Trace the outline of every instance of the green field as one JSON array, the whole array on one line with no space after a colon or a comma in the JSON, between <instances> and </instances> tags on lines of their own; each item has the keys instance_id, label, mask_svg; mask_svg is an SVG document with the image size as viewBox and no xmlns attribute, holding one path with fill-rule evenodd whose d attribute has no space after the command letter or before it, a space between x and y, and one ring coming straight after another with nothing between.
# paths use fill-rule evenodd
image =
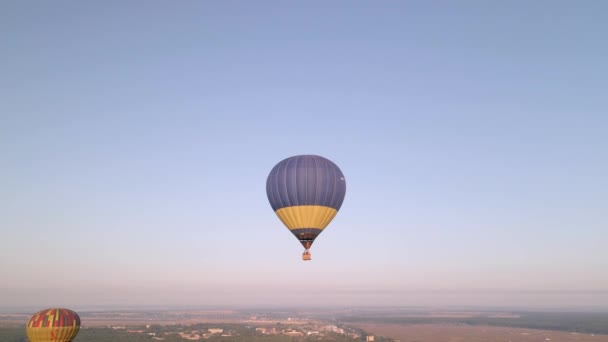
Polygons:
<instances>
[{"instance_id":1,"label":"green field","mask_svg":"<svg viewBox=\"0 0 608 342\"><path fill-rule=\"evenodd\" d=\"M425 317L421 316L417 317L407 317L396 314L378 313L380 314L361 313L337 318L344 323L369 323L392 324L406 325L421 324L443 324L477 326L491 326L502 327L523 328L547 330L582 333L601 334L608 334L608 313L551 312L510 312L514 317L495 317L481 313L477 316L463 317Z\"/></svg>"},{"instance_id":2,"label":"green field","mask_svg":"<svg viewBox=\"0 0 608 342\"><path fill-rule=\"evenodd\" d=\"M163 326L158 325L147 328L143 326L133 326L118 330L110 328L82 328L73 342L126 342L155 341L149 333L153 333L157 336L161 336L163 341L172 342L183 342L187 340L179 336L178 332L187 332L205 329L204 325L197 325L189 326L185 325L169 326ZM314 336L294 337L279 335L266 335L256 332L254 328L235 324L220 326L234 336L211 336L203 341L224 341L244 342L248 341L257 342L287 342L291 341L316 342L326 341L343 342L348 342L359 341L362 339L354 339L353 337L330 333L325 336ZM0 330L0 341L5 342L28 342L24 327L2 327ZM145 333L138 333L128 332L128 330L143 330ZM389 341L391 340L379 338L375 341Z\"/></svg>"}]
</instances>

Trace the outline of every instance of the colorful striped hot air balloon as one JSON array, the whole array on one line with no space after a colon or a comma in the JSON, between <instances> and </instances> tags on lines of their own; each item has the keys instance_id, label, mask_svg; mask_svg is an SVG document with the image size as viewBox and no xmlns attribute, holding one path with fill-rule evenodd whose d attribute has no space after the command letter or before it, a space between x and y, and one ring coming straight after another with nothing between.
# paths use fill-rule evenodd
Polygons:
<instances>
[{"instance_id":1,"label":"colorful striped hot air balloon","mask_svg":"<svg viewBox=\"0 0 608 342\"><path fill-rule=\"evenodd\" d=\"M336 215L344 200L346 188L345 178L340 169L331 161L320 156L312 155L300 155L285 159L277 164L271 171L267 179L267 195L272 208L283 223L298 239L306 249L303 255L303 260L310 260L310 254L309 249L317 237L326 227Z\"/></svg>"},{"instance_id":2,"label":"colorful striped hot air balloon","mask_svg":"<svg viewBox=\"0 0 608 342\"><path fill-rule=\"evenodd\" d=\"M31 342L69 342L73 340L79 331L80 325L80 318L77 313L71 310L60 308L53 308L40 311L34 314L29 321L26 330L26 334Z\"/></svg>"}]
</instances>

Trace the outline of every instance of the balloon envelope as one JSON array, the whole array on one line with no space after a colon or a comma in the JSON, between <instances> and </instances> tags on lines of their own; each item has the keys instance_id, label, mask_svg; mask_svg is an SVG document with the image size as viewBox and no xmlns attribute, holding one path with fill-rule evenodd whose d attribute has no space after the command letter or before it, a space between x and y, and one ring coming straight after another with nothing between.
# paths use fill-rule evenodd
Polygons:
<instances>
[{"instance_id":1,"label":"balloon envelope","mask_svg":"<svg viewBox=\"0 0 608 342\"><path fill-rule=\"evenodd\" d=\"M267 179L266 187L268 199L272 208L283 223L298 239L306 249L310 248L317 236L322 232L335 216L339 210L344 200L346 188L345 178L338 166L331 161L323 157L314 155L300 155L285 159L277 164L271 171Z\"/></svg>"},{"instance_id":2,"label":"balloon envelope","mask_svg":"<svg viewBox=\"0 0 608 342\"><path fill-rule=\"evenodd\" d=\"M27 325L26 332L28 337L31 342L70 342L77 334L80 327L80 318L77 313L71 310L60 308L52 308L39 311L32 316Z\"/></svg>"}]
</instances>

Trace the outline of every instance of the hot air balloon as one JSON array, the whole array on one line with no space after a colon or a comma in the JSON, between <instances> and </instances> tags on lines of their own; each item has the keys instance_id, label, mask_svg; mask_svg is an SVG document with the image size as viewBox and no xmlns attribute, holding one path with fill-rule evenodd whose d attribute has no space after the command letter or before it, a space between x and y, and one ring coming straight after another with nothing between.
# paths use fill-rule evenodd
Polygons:
<instances>
[{"instance_id":1,"label":"hot air balloon","mask_svg":"<svg viewBox=\"0 0 608 342\"><path fill-rule=\"evenodd\" d=\"M269 202L276 214L283 223L296 237L304 247L303 260L311 260L309 249L317 237L333 219L342 205L344 199L346 188L345 178L338 166L331 161L323 157L314 155L299 155L282 160L272 169L267 179L266 189Z\"/></svg>"},{"instance_id":2,"label":"hot air balloon","mask_svg":"<svg viewBox=\"0 0 608 342\"><path fill-rule=\"evenodd\" d=\"M80 325L80 318L77 313L71 310L60 308L52 308L39 311L32 316L27 325L26 330L26 334L31 342L69 342L73 340L79 331Z\"/></svg>"}]
</instances>

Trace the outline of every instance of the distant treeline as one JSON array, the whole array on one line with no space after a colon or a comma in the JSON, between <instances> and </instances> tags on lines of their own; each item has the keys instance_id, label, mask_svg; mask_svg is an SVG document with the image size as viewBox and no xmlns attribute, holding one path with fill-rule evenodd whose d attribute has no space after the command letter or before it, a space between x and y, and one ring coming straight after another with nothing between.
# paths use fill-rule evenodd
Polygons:
<instances>
[{"instance_id":1,"label":"distant treeline","mask_svg":"<svg viewBox=\"0 0 608 342\"><path fill-rule=\"evenodd\" d=\"M25 334L25 326L21 327L0 327L0 341L5 342L26 342L28 341Z\"/></svg>"},{"instance_id":2,"label":"distant treeline","mask_svg":"<svg viewBox=\"0 0 608 342\"><path fill-rule=\"evenodd\" d=\"M352 315L337 317L337 320L347 323L377 323L410 325L415 324L462 324L474 326L483 325L505 327L512 327L536 329L562 331L582 333L608 334L608 313L582 313L570 312L566 313L546 312L512 312L515 317L494 317L481 315L473 317L385 317L378 315Z\"/></svg>"},{"instance_id":3,"label":"distant treeline","mask_svg":"<svg viewBox=\"0 0 608 342\"><path fill-rule=\"evenodd\" d=\"M212 336L203 340L210 342L224 342L228 341L235 342L321 342L325 341L340 342L352 342L356 340L348 336L330 333L326 336L313 336L295 337L280 335L264 335L247 326L235 324L214 324L213 327L218 327L232 331L234 335L229 337L217 336ZM98 327L100 328L89 328L81 329L73 342L150 342L154 341L149 335L142 333L130 333L126 330L120 329L120 330ZM165 342L181 342L188 341L174 333L166 333L170 331L190 331L210 326L209 324L198 324L194 325L155 325L147 329L142 326L132 326L128 329L146 329L146 331L154 331L158 336L162 336ZM0 327L0 341L5 342L28 342L24 327ZM375 340L379 342L388 341L393 341L390 339L379 338Z\"/></svg>"}]
</instances>

